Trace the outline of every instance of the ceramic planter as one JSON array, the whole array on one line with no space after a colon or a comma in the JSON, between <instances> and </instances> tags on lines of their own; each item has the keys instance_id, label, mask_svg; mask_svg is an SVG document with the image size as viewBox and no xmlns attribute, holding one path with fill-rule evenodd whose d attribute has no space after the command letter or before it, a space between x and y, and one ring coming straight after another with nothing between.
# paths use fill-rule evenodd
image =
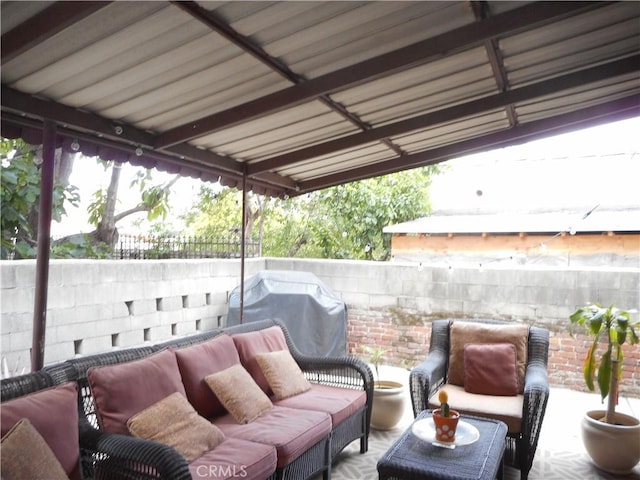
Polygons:
<instances>
[{"instance_id":1,"label":"ceramic planter","mask_svg":"<svg viewBox=\"0 0 640 480\"><path fill-rule=\"evenodd\" d=\"M435 426L436 434L435 432L436 441L443 443L453 443L455 440L455 435L460 415L456 410L450 410L448 418L443 416L442 415L441 409L434 409L432 416Z\"/></svg>"},{"instance_id":2,"label":"ceramic planter","mask_svg":"<svg viewBox=\"0 0 640 480\"><path fill-rule=\"evenodd\" d=\"M403 384L398 382L385 380L375 381L373 401L373 405L370 424L372 428L379 430L389 430L395 427L403 416L405 403Z\"/></svg>"},{"instance_id":3,"label":"ceramic planter","mask_svg":"<svg viewBox=\"0 0 640 480\"><path fill-rule=\"evenodd\" d=\"M640 421L631 416L615 412L614 417L615 424L610 424L600 421L606 414L606 410L594 410L586 413L581 424L582 436L584 445L595 466L605 471L616 474L628 474L640 460Z\"/></svg>"}]
</instances>

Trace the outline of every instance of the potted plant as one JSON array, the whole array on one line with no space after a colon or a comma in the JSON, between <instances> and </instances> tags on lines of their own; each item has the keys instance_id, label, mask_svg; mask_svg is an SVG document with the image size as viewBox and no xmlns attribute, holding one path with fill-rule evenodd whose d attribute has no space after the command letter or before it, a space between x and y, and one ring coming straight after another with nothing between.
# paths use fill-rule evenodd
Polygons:
<instances>
[{"instance_id":1,"label":"potted plant","mask_svg":"<svg viewBox=\"0 0 640 480\"><path fill-rule=\"evenodd\" d=\"M605 307L596 303L590 303L575 311L570 317L572 335L575 324L583 327L589 335L594 337L585 359L583 369L585 381L588 389L594 391L597 385L603 402L608 397L607 410L594 410L587 412L582 422L582 433L584 445L593 462L598 468L612 473L623 474L629 473L640 460L640 421L633 417L615 411L618 395L618 385L621 377L624 354L622 345L626 343L633 345L638 343L637 321L632 321L630 312L619 309L613 306Z\"/></svg>"},{"instance_id":2,"label":"potted plant","mask_svg":"<svg viewBox=\"0 0 640 480\"><path fill-rule=\"evenodd\" d=\"M448 402L448 393L444 390L440 390L438 397L440 404L440 408L433 410L432 415L435 427L435 437L438 444L452 448L455 438L458 423L460 415L458 411L451 409Z\"/></svg>"},{"instance_id":3,"label":"potted plant","mask_svg":"<svg viewBox=\"0 0 640 480\"><path fill-rule=\"evenodd\" d=\"M380 430L389 430L395 427L401 419L404 412L404 385L398 381L392 380L383 380L380 376L380 365L388 351L385 348L364 346L364 350L369 354L370 362L373 366L375 371L373 404L370 423L371 427Z\"/></svg>"}]
</instances>

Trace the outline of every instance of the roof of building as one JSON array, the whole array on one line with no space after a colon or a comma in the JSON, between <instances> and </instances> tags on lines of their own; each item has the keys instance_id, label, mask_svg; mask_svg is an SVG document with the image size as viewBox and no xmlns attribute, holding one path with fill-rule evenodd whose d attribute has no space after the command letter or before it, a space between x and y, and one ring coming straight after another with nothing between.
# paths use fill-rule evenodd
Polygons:
<instances>
[{"instance_id":1,"label":"roof of building","mask_svg":"<svg viewBox=\"0 0 640 480\"><path fill-rule=\"evenodd\" d=\"M509 212L486 214L467 214L433 215L383 228L385 233L400 234L480 234L484 233L503 234L517 234L521 233L542 234L568 233L573 234L601 232L640 232L640 209L612 210L600 210L596 207L595 210L586 209L582 211L564 211L525 213Z\"/></svg>"}]
</instances>

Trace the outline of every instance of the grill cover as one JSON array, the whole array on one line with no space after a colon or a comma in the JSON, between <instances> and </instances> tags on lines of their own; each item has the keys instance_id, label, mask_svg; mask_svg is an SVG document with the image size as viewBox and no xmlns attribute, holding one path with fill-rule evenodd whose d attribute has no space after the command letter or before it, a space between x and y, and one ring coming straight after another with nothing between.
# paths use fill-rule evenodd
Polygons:
<instances>
[{"instance_id":1,"label":"grill cover","mask_svg":"<svg viewBox=\"0 0 640 480\"><path fill-rule=\"evenodd\" d=\"M285 324L297 348L304 354L317 356L333 356L346 355L347 343L347 306L335 293L311 272L270 270L261 272L245 280L244 307L243 323L267 319L276 319ZM240 286L236 286L230 295L227 325L232 326L240 323Z\"/></svg>"}]
</instances>

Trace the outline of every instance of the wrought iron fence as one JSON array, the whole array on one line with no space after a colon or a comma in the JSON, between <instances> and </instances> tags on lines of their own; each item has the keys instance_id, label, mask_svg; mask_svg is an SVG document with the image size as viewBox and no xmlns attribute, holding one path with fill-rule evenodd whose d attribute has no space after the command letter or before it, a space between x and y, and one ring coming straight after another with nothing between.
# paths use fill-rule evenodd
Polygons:
<instances>
[{"instance_id":1,"label":"wrought iron fence","mask_svg":"<svg viewBox=\"0 0 640 480\"><path fill-rule=\"evenodd\" d=\"M175 259L212 258L241 258L241 241L237 236L231 237L199 237L183 236L161 237L120 235L117 246L114 252L114 257L120 259ZM260 242L250 240L245 243L245 257L256 257L260 255Z\"/></svg>"}]
</instances>

